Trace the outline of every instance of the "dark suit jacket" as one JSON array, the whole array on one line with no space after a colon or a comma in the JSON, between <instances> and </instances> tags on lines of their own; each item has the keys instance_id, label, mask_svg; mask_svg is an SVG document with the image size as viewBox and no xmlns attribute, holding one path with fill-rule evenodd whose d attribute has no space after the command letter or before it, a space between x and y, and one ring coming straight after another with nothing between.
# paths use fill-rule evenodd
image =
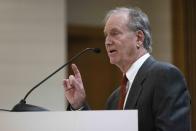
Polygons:
<instances>
[{"instance_id":1,"label":"dark suit jacket","mask_svg":"<svg viewBox=\"0 0 196 131\"><path fill-rule=\"evenodd\" d=\"M190 98L186 83L184 78L178 69L172 65L156 61L150 56L144 63L138 72L134 80L130 91L128 95L127 101L125 106L125 110L130 109L138 109L139 131L190 131L191 126L190 117ZM117 105L119 97L119 87L112 94L109 98L107 104L107 110L113 110L117 109Z\"/></svg>"},{"instance_id":2,"label":"dark suit jacket","mask_svg":"<svg viewBox=\"0 0 196 131\"><path fill-rule=\"evenodd\" d=\"M184 77L182 75L178 69L172 65L164 63L161 63L155 60L150 56L144 63L139 70L134 80L125 105L125 110L132 109L138 109L139 131L190 131L191 126L190 117L190 97ZM106 109L111 110L116 110L117 108L119 97L119 88L117 88L111 95L108 100ZM88 106L84 106L83 110L88 110L89 108ZM71 107L69 105L68 109Z\"/></svg>"}]
</instances>

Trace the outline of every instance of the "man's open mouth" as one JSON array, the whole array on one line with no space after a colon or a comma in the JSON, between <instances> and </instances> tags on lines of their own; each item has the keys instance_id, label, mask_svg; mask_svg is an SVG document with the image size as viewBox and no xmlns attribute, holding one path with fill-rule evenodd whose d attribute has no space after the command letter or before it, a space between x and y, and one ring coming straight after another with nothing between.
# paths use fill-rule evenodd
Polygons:
<instances>
[{"instance_id":1,"label":"man's open mouth","mask_svg":"<svg viewBox=\"0 0 196 131\"><path fill-rule=\"evenodd\" d=\"M109 53L114 53L118 50L110 50Z\"/></svg>"}]
</instances>

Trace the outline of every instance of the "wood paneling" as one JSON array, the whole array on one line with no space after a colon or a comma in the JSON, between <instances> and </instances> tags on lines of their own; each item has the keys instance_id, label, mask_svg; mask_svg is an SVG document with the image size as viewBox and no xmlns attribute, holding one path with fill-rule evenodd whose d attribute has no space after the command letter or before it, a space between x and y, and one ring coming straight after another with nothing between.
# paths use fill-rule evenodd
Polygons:
<instances>
[{"instance_id":1,"label":"wood paneling","mask_svg":"<svg viewBox=\"0 0 196 131\"><path fill-rule=\"evenodd\" d=\"M196 92L196 1L194 0L186 0L185 5L185 42L185 46L186 62L187 76L188 84L190 89L192 100L192 123L193 131L195 131L196 129Z\"/></svg>"},{"instance_id":2,"label":"wood paneling","mask_svg":"<svg viewBox=\"0 0 196 131\"><path fill-rule=\"evenodd\" d=\"M185 52L185 43L184 45L185 39L185 32L184 23L185 25L184 18L184 12L183 8L184 4L182 0L181 1L181 2L177 0L173 0L172 7L172 20L173 42L172 46L173 58L173 63L183 72L186 77L187 73L186 71ZM177 1L179 2L176 2Z\"/></svg>"},{"instance_id":3,"label":"wood paneling","mask_svg":"<svg viewBox=\"0 0 196 131\"><path fill-rule=\"evenodd\" d=\"M185 74L187 81L189 89L192 99L192 127L192 131L196 131L196 123L195 125L196 117L196 12L196 1L194 0L173 0L173 24L174 28L173 33L174 39L173 43L174 55L173 54L175 63Z\"/></svg>"}]
</instances>

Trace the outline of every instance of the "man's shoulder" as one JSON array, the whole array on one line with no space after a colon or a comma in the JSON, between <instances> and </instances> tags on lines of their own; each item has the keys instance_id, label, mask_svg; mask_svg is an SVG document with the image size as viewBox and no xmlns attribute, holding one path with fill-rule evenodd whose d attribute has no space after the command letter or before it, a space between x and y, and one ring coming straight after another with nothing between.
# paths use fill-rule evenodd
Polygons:
<instances>
[{"instance_id":1,"label":"man's shoulder","mask_svg":"<svg viewBox=\"0 0 196 131\"><path fill-rule=\"evenodd\" d=\"M165 78L163 79L167 78L170 79L176 77L183 79L184 79L184 76L182 72L174 65L167 62L159 61L158 61L151 57L152 58L150 58L146 61L151 61L151 65L150 63L149 66L145 66L144 64L144 67L146 67L148 73L147 73L151 78L160 79Z\"/></svg>"},{"instance_id":2,"label":"man's shoulder","mask_svg":"<svg viewBox=\"0 0 196 131\"><path fill-rule=\"evenodd\" d=\"M149 67L150 70L151 68L151 72L153 70L157 71L161 71L168 72L173 71L171 70L178 72L182 72L178 69L179 68L174 65L170 63L156 60L152 57L149 57L146 62L149 62L150 60L151 63Z\"/></svg>"}]
</instances>

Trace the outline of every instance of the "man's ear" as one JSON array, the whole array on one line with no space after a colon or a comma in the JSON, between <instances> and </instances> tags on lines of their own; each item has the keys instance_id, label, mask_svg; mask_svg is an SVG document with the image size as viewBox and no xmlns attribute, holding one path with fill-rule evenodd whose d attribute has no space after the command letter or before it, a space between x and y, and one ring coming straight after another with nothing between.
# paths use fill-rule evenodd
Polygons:
<instances>
[{"instance_id":1,"label":"man's ear","mask_svg":"<svg viewBox=\"0 0 196 131\"><path fill-rule=\"evenodd\" d=\"M143 31L139 30L137 31L136 32L137 39L137 43L141 48L143 45L144 39L145 37Z\"/></svg>"}]
</instances>

